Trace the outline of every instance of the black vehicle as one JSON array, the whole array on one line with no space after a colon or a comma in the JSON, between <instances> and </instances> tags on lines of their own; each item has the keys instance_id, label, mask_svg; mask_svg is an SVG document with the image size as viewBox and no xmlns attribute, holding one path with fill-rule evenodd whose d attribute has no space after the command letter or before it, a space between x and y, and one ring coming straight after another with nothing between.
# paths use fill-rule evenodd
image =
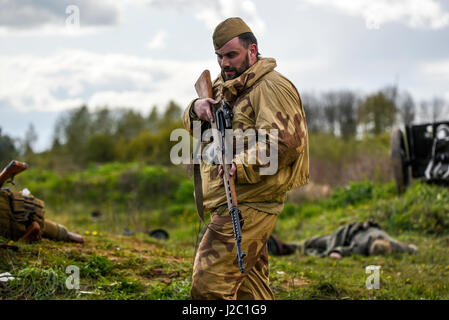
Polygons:
<instances>
[{"instance_id":1,"label":"black vehicle","mask_svg":"<svg viewBox=\"0 0 449 320\"><path fill-rule=\"evenodd\" d=\"M392 130L391 141L391 157L394 176L399 193L403 193L410 183L411 178L420 179L427 182L444 185L449 185L449 121L444 122L439 122L405 126L404 131L397 127Z\"/></svg>"}]
</instances>

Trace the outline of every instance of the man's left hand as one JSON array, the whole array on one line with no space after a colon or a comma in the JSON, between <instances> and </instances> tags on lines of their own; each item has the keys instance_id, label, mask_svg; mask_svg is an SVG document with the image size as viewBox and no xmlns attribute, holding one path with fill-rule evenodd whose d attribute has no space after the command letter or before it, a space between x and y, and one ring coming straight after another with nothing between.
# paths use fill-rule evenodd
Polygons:
<instances>
[{"instance_id":1,"label":"man's left hand","mask_svg":"<svg viewBox=\"0 0 449 320\"><path fill-rule=\"evenodd\" d=\"M233 177L235 182L237 178L237 170L235 162L233 162L230 170L229 171L230 176ZM221 180L223 181L223 173L224 173L223 169L223 165L219 165L218 174Z\"/></svg>"}]
</instances>

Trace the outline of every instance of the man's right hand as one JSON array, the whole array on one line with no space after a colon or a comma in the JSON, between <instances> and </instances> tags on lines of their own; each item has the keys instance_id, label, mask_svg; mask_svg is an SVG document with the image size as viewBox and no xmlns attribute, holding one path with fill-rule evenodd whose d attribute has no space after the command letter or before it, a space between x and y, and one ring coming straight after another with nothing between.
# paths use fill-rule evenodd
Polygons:
<instances>
[{"instance_id":1,"label":"man's right hand","mask_svg":"<svg viewBox=\"0 0 449 320\"><path fill-rule=\"evenodd\" d=\"M342 258L341 254L336 252L331 252L329 256L334 259L340 259Z\"/></svg>"},{"instance_id":2,"label":"man's right hand","mask_svg":"<svg viewBox=\"0 0 449 320\"><path fill-rule=\"evenodd\" d=\"M209 98L202 98L204 99L199 99L195 101L193 108L194 113L198 116L199 119L210 122L214 122L214 118L212 113L211 110L211 104L217 104L218 102L213 99Z\"/></svg>"}]
</instances>

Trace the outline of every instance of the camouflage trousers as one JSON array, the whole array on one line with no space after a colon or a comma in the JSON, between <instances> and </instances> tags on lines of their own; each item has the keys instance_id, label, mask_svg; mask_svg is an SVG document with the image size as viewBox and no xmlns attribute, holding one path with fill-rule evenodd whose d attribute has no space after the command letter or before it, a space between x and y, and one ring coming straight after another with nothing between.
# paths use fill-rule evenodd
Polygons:
<instances>
[{"instance_id":1,"label":"camouflage trousers","mask_svg":"<svg viewBox=\"0 0 449 320\"><path fill-rule=\"evenodd\" d=\"M192 299L257 300L274 300L274 295L269 286L269 274L267 241L273 230L277 216L260 211L243 205L239 205L244 222L242 229L242 250L247 254L244 260L245 273L241 273L237 263L235 241L233 236L221 235L209 228L204 235L195 258L191 292ZM221 213L212 213L210 227L225 234L233 234L232 222L229 214L227 210Z\"/></svg>"},{"instance_id":2,"label":"camouflage trousers","mask_svg":"<svg viewBox=\"0 0 449 320\"><path fill-rule=\"evenodd\" d=\"M45 220L44 229L42 235L42 237L54 240L63 241L68 241L68 232L66 228L62 225L61 225L49 220Z\"/></svg>"}]
</instances>

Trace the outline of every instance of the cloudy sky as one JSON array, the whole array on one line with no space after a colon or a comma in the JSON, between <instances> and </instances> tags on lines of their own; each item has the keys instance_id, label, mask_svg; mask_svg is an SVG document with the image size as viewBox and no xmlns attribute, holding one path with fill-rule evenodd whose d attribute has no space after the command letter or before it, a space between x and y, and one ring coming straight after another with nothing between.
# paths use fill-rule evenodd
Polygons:
<instances>
[{"instance_id":1,"label":"cloudy sky","mask_svg":"<svg viewBox=\"0 0 449 320\"><path fill-rule=\"evenodd\" d=\"M389 84L398 84L400 89L409 91L417 101L429 100L438 95L449 101L449 0L282 0L274 2L267 0L112 0L93 1L83 0L0 0L0 126L5 133L18 138L24 137L28 124L33 123L38 133L38 151L49 147L55 121L61 112L85 103L93 110L100 106L135 108L146 115L154 104L162 111L170 98L184 106L196 95L192 85L202 70L208 67L214 75L219 71L213 49L211 35L216 24L228 17L240 16L248 23L258 39L260 52L267 57L274 57L278 64L277 70L289 77L301 92L321 92L337 89L350 89L365 94L379 89Z\"/></svg>"}]
</instances>

